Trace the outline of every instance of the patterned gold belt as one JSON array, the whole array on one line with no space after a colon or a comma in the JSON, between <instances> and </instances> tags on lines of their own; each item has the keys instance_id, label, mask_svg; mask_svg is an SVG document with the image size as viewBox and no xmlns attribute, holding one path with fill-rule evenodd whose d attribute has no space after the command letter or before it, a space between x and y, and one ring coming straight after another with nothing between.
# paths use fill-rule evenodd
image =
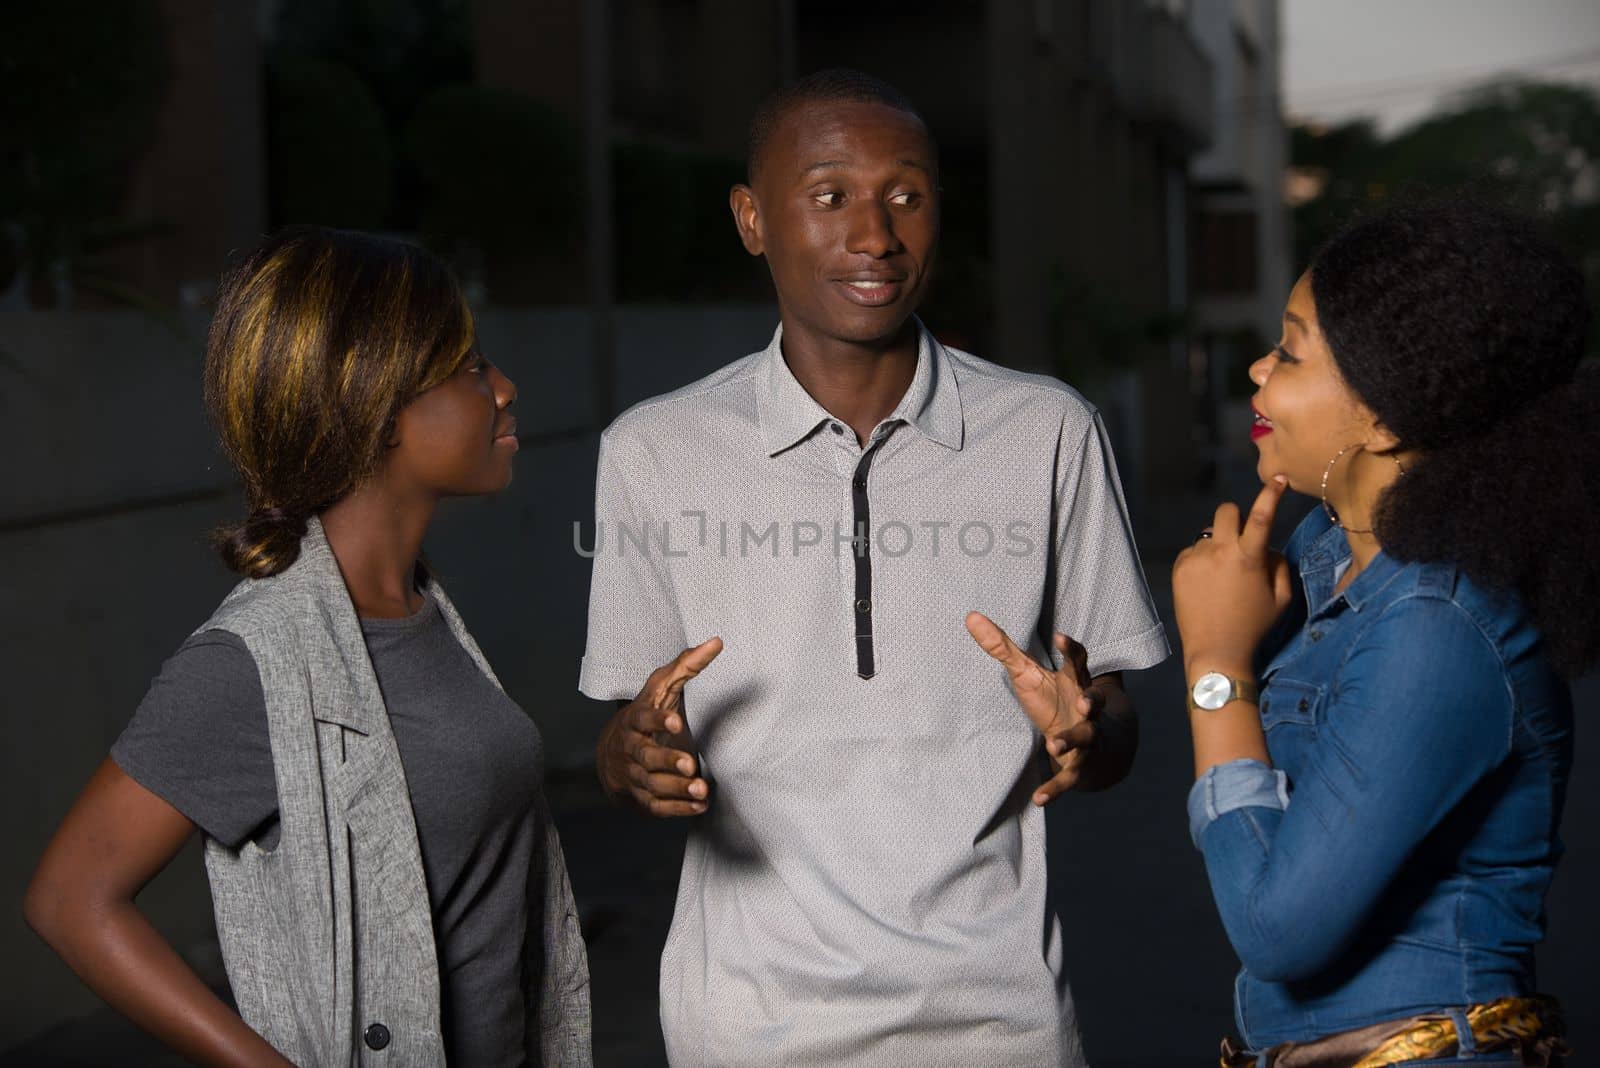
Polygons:
<instances>
[{"instance_id":1,"label":"patterned gold belt","mask_svg":"<svg viewBox=\"0 0 1600 1068\"><path fill-rule=\"evenodd\" d=\"M1277 1068L1373 1068L1456 1055L1460 1049L1455 1020L1449 1015L1428 1014L1343 1032L1306 1043L1285 1043L1267 1050L1264 1064ZM1478 1053L1514 1048L1520 1051L1525 1065L1539 1068L1560 1063L1556 1058L1568 1051L1562 1038L1566 1030L1559 1005L1552 997L1508 997L1469 1007L1465 1014ZM1260 1056L1242 1050L1230 1040L1223 1040L1220 1068L1254 1068Z\"/></svg>"}]
</instances>

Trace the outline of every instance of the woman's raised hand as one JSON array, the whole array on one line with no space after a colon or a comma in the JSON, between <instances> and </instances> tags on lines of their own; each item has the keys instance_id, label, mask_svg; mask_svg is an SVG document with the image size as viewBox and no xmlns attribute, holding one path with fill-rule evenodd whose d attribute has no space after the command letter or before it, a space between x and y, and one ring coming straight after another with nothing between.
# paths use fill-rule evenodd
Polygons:
<instances>
[{"instance_id":1,"label":"woman's raised hand","mask_svg":"<svg viewBox=\"0 0 1600 1068\"><path fill-rule=\"evenodd\" d=\"M1274 515L1288 484L1279 475L1265 484L1241 525L1237 505L1225 502L1217 508L1209 534L1179 554L1173 566L1172 582L1176 616L1186 666L1204 671L1234 669L1247 672L1256 648L1292 599L1291 570L1283 557L1267 546Z\"/></svg>"}]
</instances>

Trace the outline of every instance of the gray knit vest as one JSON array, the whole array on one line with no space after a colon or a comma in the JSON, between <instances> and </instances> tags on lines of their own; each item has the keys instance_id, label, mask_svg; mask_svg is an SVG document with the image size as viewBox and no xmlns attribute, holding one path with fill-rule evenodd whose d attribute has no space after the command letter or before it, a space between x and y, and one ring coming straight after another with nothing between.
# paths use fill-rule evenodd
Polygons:
<instances>
[{"instance_id":1,"label":"gray knit vest","mask_svg":"<svg viewBox=\"0 0 1600 1068\"><path fill-rule=\"evenodd\" d=\"M311 519L296 562L277 576L239 584L203 627L237 634L254 658L264 693L280 810L281 838L270 852L249 841L235 851L207 838L206 863L225 966L242 1017L300 1068L361 1065L426 1068L444 1065L438 967L428 895L404 771L355 611L319 521ZM586 1066L591 1064L588 964L559 840L547 810L541 811L544 845L534 852L524 961L529 1065ZM456 638L489 679L499 682L442 590L430 580L430 590Z\"/></svg>"}]
</instances>

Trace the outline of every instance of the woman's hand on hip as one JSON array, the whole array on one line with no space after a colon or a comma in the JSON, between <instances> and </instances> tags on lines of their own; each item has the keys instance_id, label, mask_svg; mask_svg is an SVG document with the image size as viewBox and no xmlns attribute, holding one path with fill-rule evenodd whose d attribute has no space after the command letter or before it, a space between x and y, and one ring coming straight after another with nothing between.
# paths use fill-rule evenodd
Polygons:
<instances>
[{"instance_id":1,"label":"woman's hand on hip","mask_svg":"<svg viewBox=\"0 0 1600 1068\"><path fill-rule=\"evenodd\" d=\"M23 901L26 920L98 996L192 1063L220 1068L289 1068L293 1066L205 984L134 904L135 896L195 834L195 825L172 805L137 782L109 758L102 763L67 814L40 861Z\"/></svg>"}]
</instances>

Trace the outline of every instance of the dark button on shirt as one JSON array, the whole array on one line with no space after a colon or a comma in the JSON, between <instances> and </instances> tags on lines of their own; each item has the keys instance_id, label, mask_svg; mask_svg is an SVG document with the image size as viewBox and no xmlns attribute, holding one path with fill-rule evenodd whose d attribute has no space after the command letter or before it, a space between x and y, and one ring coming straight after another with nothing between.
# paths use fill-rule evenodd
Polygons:
<instances>
[{"instance_id":1,"label":"dark button on shirt","mask_svg":"<svg viewBox=\"0 0 1600 1068\"><path fill-rule=\"evenodd\" d=\"M387 1027L381 1023L372 1023L364 1030L363 1039L367 1047L375 1051L380 1051L387 1047L391 1040L391 1035Z\"/></svg>"}]
</instances>

